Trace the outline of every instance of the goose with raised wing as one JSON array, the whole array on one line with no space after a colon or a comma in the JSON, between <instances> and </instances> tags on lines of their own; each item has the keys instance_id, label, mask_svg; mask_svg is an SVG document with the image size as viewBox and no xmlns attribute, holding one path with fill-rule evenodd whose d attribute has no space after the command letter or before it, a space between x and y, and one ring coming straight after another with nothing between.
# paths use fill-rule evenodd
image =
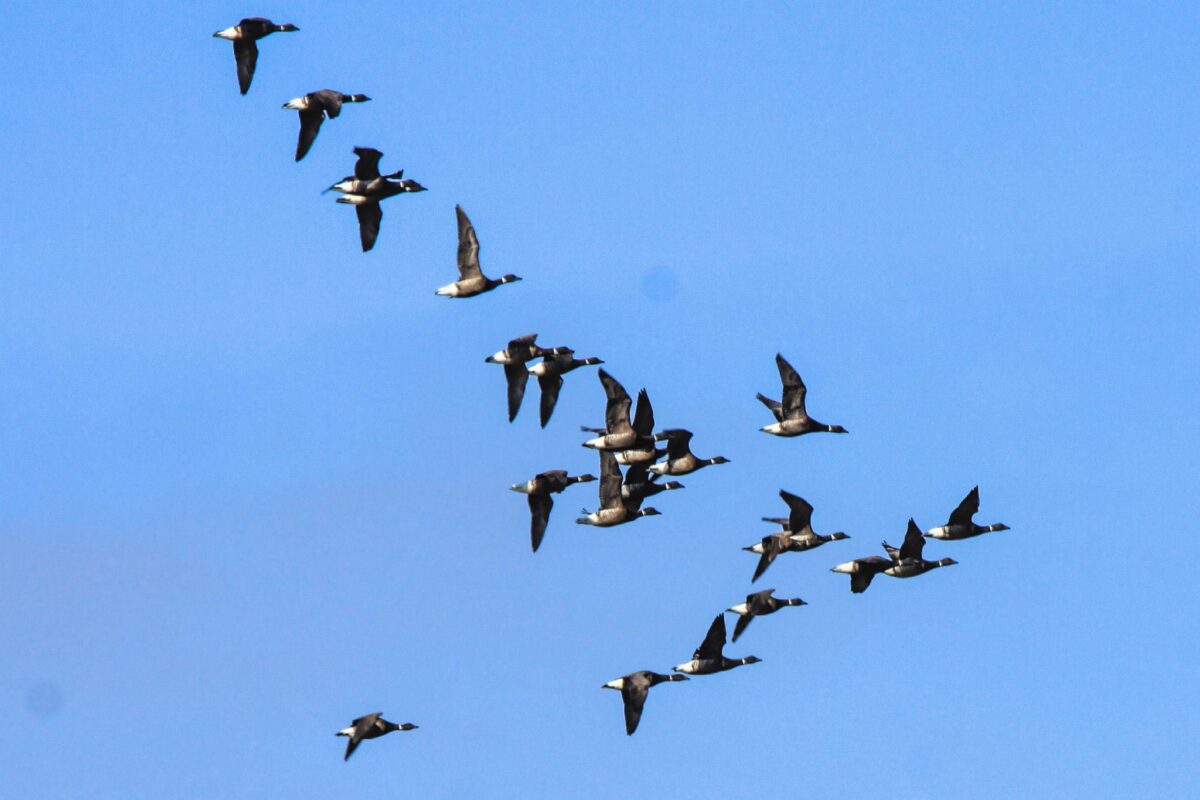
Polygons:
<instances>
[{"instance_id":1,"label":"goose with raised wing","mask_svg":"<svg viewBox=\"0 0 1200 800\"><path fill-rule=\"evenodd\" d=\"M480 248L475 229L460 205L455 206L458 229L457 263L460 279L436 290L435 295L456 298L472 297L490 291L500 285L522 280L519 276L509 274L497 279L489 278L482 273L478 257Z\"/></svg>"},{"instance_id":2,"label":"goose with raised wing","mask_svg":"<svg viewBox=\"0 0 1200 800\"><path fill-rule=\"evenodd\" d=\"M741 658L729 658L722 653L726 640L726 627L723 613L716 616L703 641L695 651L691 660L673 668L675 672L687 674L712 674L729 670L741 666L760 662L762 660L754 655Z\"/></svg>"},{"instance_id":3,"label":"goose with raised wing","mask_svg":"<svg viewBox=\"0 0 1200 800\"><path fill-rule=\"evenodd\" d=\"M770 615L784 607L808 605L805 601L799 598L784 599L773 597L774 589L767 589L747 595L745 601L728 609L729 612L739 615L731 641L735 643L755 617Z\"/></svg>"},{"instance_id":4,"label":"goose with raised wing","mask_svg":"<svg viewBox=\"0 0 1200 800\"><path fill-rule=\"evenodd\" d=\"M814 432L848 433L841 425L831 425L819 422L809 417L806 408L806 387L799 375L781 354L776 353L776 361L783 387L782 401L775 401L759 393L756 398L769 409L776 418L776 422L759 429L776 436L792 437Z\"/></svg>"},{"instance_id":5,"label":"goose with raised wing","mask_svg":"<svg viewBox=\"0 0 1200 800\"><path fill-rule=\"evenodd\" d=\"M923 551L925 540L923 534L914 519L910 518L901 548L894 548L885 541L881 544L893 562L892 566L884 570L883 574L899 578L908 578L921 575L936 568L958 564L955 560L946 557L933 562L923 558Z\"/></svg>"},{"instance_id":6,"label":"goose with raised wing","mask_svg":"<svg viewBox=\"0 0 1200 800\"><path fill-rule=\"evenodd\" d=\"M532 552L537 551L543 539L553 505L552 494L560 493L572 484L595 481L596 477L590 474L571 476L564 470L552 470L539 473L526 482L515 484L509 488L513 491L526 494L531 515L531 536Z\"/></svg>"},{"instance_id":7,"label":"goose with raised wing","mask_svg":"<svg viewBox=\"0 0 1200 800\"><path fill-rule=\"evenodd\" d=\"M803 498L781 489L780 496L789 507L789 518L763 518L769 521L779 522L784 526L783 530L765 537L757 544L743 549L760 555L760 559L751 582L756 581L766 570L781 552L802 552L813 549L829 542L851 538L846 533L839 531L826 535L816 534L811 525L813 507Z\"/></svg>"},{"instance_id":8,"label":"goose with raised wing","mask_svg":"<svg viewBox=\"0 0 1200 800\"><path fill-rule=\"evenodd\" d=\"M555 409L564 380L563 375L580 367L602 364L602 360L596 357L589 357L582 359L575 358L573 349L562 347L543 357L543 361L528 369L529 373L537 378L541 392L540 413L540 427L546 427Z\"/></svg>"},{"instance_id":9,"label":"goose with raised wing","mask_svg":"<svg viewBox=\"0 0 1200 800\"><path fill-rule=\"evenodd\" d=\"M275 32L294 32L300 29L291 23L277 24L268 19L260 17L243 18L237 25L212 34L216 38L221 38L232 42L235 58L240 92L243 96L248 92L255 73L258 57L257 41Z\"/></svg>"},{"instance_id":10,"label":"goose with raised wing","mask_svg":"<svg viewBox=\"0 0 1200 800\"><path fill-rule=\"evenodd\" d=\"M688 474L706 466L719 464L730 463L726 457L720 456L703 459L697 458L690 450L690 443L694 433L685 429L668 429L655 436L656 440L667 439L667 459L650 467L650 471L661 476L680 476Z\"/></svg>"},{"instance_id":11,"label":"goose with raised wing","mask_svg":"<svg viewBox=\"0 0 1200 800\"><path fill-rule=\"evenodd\" d=\"M621 451L635 446L640 438L630 421L631 398L623 386L604 369L600 367L598 375L606 396L605 427L602 432L596 429L582 428L589 432L601 432L600 436L584 442L582 446L604 451Z\"/></svg>"},{"instance_id":12,"label":"goose with raised wing","mask_svg":"<svg viewBox=\"0 0 1200 800\"><path fill-rule=\"evenodd\" d=\"M1002 523L995 523L987 525L979 525L974 522L973 517L978 511L980 502L979 493L979 487L975 486L965 497L951 514L949 520L945 525L933 528L923 533L925 537L943 540L959 540L969 538L990 532L1010 530L1009 526Z\"/></svg>"},{"instance_id":13,"label":"goose with raised wing","mask_svg":"<svg viewBox=\"0 0 1200 800\"><path fill-rule=\"evenodd\" d=\"M609 451L600 451L600 480L599 495L601 507L594 512L583 511L584 516L576 518L576 523L601 527L610 527L632 521L643 516L660 515L656 508L641 508L641 499L626 501L622 498L622 477L614 454Z\"/></svg>"}]
</instances>

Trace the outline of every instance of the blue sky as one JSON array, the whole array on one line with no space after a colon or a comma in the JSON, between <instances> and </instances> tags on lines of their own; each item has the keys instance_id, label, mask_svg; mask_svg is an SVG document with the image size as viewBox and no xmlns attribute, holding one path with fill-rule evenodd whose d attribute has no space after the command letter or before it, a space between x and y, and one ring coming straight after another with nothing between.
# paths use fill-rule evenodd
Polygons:
<instances>
[{"instance_id":1,"label":"blue sky","mask_svg":"<svg viewBox=\"0 0 1200 800\"><path fill-rule=\"evenodd\" d=\"M1200 14L1192 4L884 4L812 5L459 3L429 10L390 3L176 7L123 3L69 7L22 4L6 15L4 177L0 448L0 713L1 781L10 797L675 797L1179 797L1197 793L1200 594L1189 570L1197 517L1198 259ZM577 426L603 420L603 393L591 369L569 375L550 427L538 429L535 386L515 424L506 423L502 371L482 360L512 337L528 332L603 359L628 389L648 388L660 425L693 429L697 454L730 457L654 503L664 515L606 531L571 524L578 507L596 507L595 483L560 496L542 550L529 553L526 503L506 487L543 469L597 470ZM760 583L811 604L755 623L729 654L762 656L763 664L653 690L637 734L624 736L619 698L599 685L634 669L664 670L689 658L716 612L744 599L756 558L739 550L771 530L757 517L781 512L780 487L811 500L818 531L845 530L853 539L778 560ZM827 568L901 538L909 515L933 527L978 483L984 522L1006 521L1012 532L926 547L960 564L908 582L881 578L860 597ZM353 213L319 191L351 170L353 145L375 146L430 191L388 201L377 248L361 254ZM811 413L852 433L779 440L755 431L769 421L754 392L778 393L777 350L806 378ZM454 277L455 202L472 215L488 274L518 273L525 281L463 303L432 296ZM371 95L325 126L307 159L293 164L297 119L281 103L319 87ZM256 13L302 28L265 40L251 93L239 97L230 46L209 34ZM366 743L346 765L334 730L375 709L421 729Z\"/></svg>"}]
</instances>

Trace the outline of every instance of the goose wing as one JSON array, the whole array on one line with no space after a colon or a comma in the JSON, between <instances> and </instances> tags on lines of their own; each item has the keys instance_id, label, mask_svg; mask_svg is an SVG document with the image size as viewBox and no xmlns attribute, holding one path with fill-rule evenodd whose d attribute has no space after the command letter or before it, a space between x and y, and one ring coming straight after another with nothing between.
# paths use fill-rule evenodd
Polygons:
<instances>
[{"instance_id":1,"label":"goose wing","mask_svg":"<svg viewBox=\"0 0 1200 800\"><path fill-rule=\"evenodd\" d=\"M775 589L769 588L746 596L746 602L748 609L752 615L760 615L772 611L772 596Z\"/></svg>"},{"instance_id":2,"label":"goose wing","mask_svg":"<svg viewBox=\"0 0 1200 800\"><path fill-rule=\"evenodd\" d=\"M255 73L258 56L257 43L251 39L240 39L233 42L233 49L236 62L240 93L244 96L248 91Z\"/></svg>"},{"instance_id":3,"label":"goose wing","mask_svg":"<svg viewBox=\"0 0 1200 800\"><path fill-rule=\"evenodd\" d=\"M778 369L783 386L783 393L781 405L784 416L790 419L802 419L807 417L805 402L806 398L806 387L798 373L781 354L777 354L776 359Z\"/></svg>"},{"instance_id":4,"label":"goose wing","mask_svg":"<svg viewBox=\"0 0 1200 800\"><path fill-rule=\"evenodd\" d=\"M693 659L710 660L718 660L722 658L724 644L726 640L726 629L724 613L717 615L710 626L705 638L693 654Z\"/></svg>"},{"instance_id":5,"label":"goose wing","mask_svg":"<svg viewBox=\"0 0 1200 800\"><path fill-rule=\"evenodd\" d=\"M354 175L357 180L371 181L380 177L379 162L383 155L380 151L373 148L355 147L353 151L358 157L354 170Z\"/></svg>"},{"instance_id":6,"label":"goose wing","mask_svg":"<svg viewBox=\"0 0 1200 800\"><path fill-rule=\"evenodd\" d=\"M644 437L648 437L652 434L654 425L654 412L646 390L642 388L639 392L633 419L632 426L635 432Z\"/></svg>"},{"instance_id":7,"label":"goose wing","mask_svg":"<svg viewBox=\"0 0 1200 800\"><path fill-rule=\"evenodd\" d=\"M482 274L478 258L479 250L479 243L473 225L461 207L456 204L456 211L459 241L457 255L457 262L461 280L476 279L482 278Z\"/></svg>"},{"instance_id":8,"label":"goose wing","mask_svg":"<svg viewBox=\"0 0 1200 800\"><path fill-rule=\"evenodd\" d=\"M356 214L358 219L361 245L363 252L369 252L374 246L378 237L382 216L382 209L378 202L371 201L355 205Z\"/></svg>"},{"instance_id":9,"label":"goose wing","mask_svg":"<svg viewBox=\"0 0 1200 800\"><path fill-rule=\"evenodd\" d=\"M508 363L503 365L507 383L508 418L511 423L519 411L526 390L529 374L523 363Z\"/></svg>"},{"instance_id":10,"label":"goose wing","mask_svg":"<svg viewBox=\"0 0 1200 800\"><path fill-rule=\"evenodd\" d=\"M948 523L951 526L960 525L969 527L973 524L972 519L979 509L979 491L977 485L965 497L951 514Z\"/></svg>"},{"instance_id":11,"label":"goose wing","mask_svg":"<svg viewBox=\"0 0 1200 800\"><path fill-rule=\"evenodd\" d=\"M600 451L600 478L599 497L602 508L615 508L621 504L621 486L622 480L620 471L614 453L607 451Z\"/></svg>"},{"instance_id":12,"label":"goose wing","mask_svg":"<svg viewBox=\"0 0 1200 800\"><path fill-rule=\"evenodd\" d=\"M306 109L298 111L300 122L300 128L295 157L296 162L302 159L308 152L316 138L325 118L325 114L320 105L311 105Z\"/></svg>"},{"instance_id":13,"label":"goose wing","mask_svg":"<svg viewBox=\"0 0 1200 800\"><path fill-rule=\"evenodd\" d=\"M923 549L925 542L922 532L917 525L914 520L910 518L904 540L898 554L900 560L911 559L921 560L923 556Z\"/></svg>"},{"instance_id":14,"label":"goose wing","mask_svg":"<svg viewBox=\"0 0 1200 800\"><path fill-rule=\"evenodd\" d=\"M746 614L744 615L739 615L735 624L735 628L732 637L732 642L736 643L744 631L753 620L755 615L751 614Z\"/></svg>"},{"instance_id":15,"label":"goose wing","mask_svg":"<svg viewBox=\"0 0 1200 800\"><path fill-rule=\"evenodd\" d=\"M782 550L780 543L780 536L773 534L762 539L763 552L761 555L752 578L752 583L756 581L767 569L773 562Z\"/></svg>"},{"instance_id":16,"label":"goose wing","mask_svg":"<svg viewBox=\"0 0 1200 800\"><path fill-rule=\"evenodd\" d=\"M623 703L627 735L632 735L638 726L650 685L649 681L640 673L634 673L625 677L621 691Z\"/></svg>"},{"instance_id":17,"label":"goose wing","mask_svg":"<svg viewBox=\"0 0 1200 800\"><path fill-rule=\"evenodd\" d=\"M607 399L605 418L607 432L612 433L629 427L629 415L632 399L622 385L605 370L599 369L598 374L605 391Z\"/></svg>"},{"instance_id":18,"label":"goose wing","mask_svg":"<svg viewBox=\"0 0 1200 800\"><path fill-rule=\"evenodd\" d=\"M771 399L760 393L755 396L761 402L772 412L778 422L782 422L784 419L781 403Z\"/></svg>"},{"instance_id":19,"label":"goose wing","mask_svg":"<svg viewBox=\"0 0 1200 800\"><path fill-rule=\"evenodd\" d=\"M667 437L667 459L673 461L684 457L690 452L689 447L690 441L693 437L693 433L685 429L669 429L663 432L663 435Z\"/></svg>"},{"instance_id":20,"label":"goose wing","mask_svg":"<svg viewBox=\"0 0 1200 800\"><path fill-rule=\"evenodd\" d=\"M543 428L547 425L554 411L564 379L561 375L547 375L537 377L541 391L540 410L540 423Z\"/></svg>"},{"instance_id":21,"label":"goose wing","mask_svg":"<svg viewBox=\"0 0 1200 800\"><path fill-rule=\"evenodd\" d=\"M366 734L374 728L382 715L382 712L376 712L353 720L351 724L353 730L349 738L344 756L344 761L348 759L357 748Z\"/></svg>"},{"instance_id":22,"label":"goose wing","mask_svg":"<svg viewBox=\"0 0 1200 800\"><path fill-rule=\"evenodd\" d=\"M553 505L553 498L548 494L530 494L527 499L531 514L531 543L533 552L537 551L543 539Z\"/></svg>"},{"instance_id":23,"label":"goose wing","mask_svg":"<svg viewBox=\"0 0 1200 800\"><path fill-rule=\"evenodd\" d=\"M811 520L813 508L806 500L785 490L780 490L780 496L789 507L788 530L797 535L811 531Z\"/></svg>"}]
</instances>

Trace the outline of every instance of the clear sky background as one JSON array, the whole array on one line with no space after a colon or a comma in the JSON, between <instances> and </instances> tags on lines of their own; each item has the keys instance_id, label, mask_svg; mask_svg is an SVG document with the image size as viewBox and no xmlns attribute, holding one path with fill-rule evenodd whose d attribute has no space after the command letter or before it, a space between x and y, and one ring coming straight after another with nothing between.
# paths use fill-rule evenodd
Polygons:
<instances>
[{"instance_id":1,"label":"clear sky background","mask_svg":"<svg viewBox=\"0 0 1200 800\"><path fill-rule=\"evenodd\" d=\"M1200 16L1194 4L782 4L336 3L20 4L5 13L3 170L0 442L0 795L13 798L644 797L1182 797L1200 793L1200 590L1196 589L1200 205ZM503 374L482 360L513 336L530 332L601 358L630 391L648 388L661 426L692 428L696 453L733 460L682 479L687 489L654 499L664 515L607 531L573 525L578 508L597 506L595 483L560 495L541 552L530 554L526 500L506 488L544 469L598 470L577 426L603 421L603 394L592 368L569 375L551 426L538 429L535 383L515 424L506 423ZM811 603L756 622L727 654L760 656L764 663L653 690L637 734L625 737L619 696L600 684L637 668L664 671L689 658L716 612L745 598L756 557L739 550L771 530L758 516L781 513L780 487L810 499L818 531L846 530L852 539L779 559L758 585ZM939 525L973 484L982 486L981 522L1005 521L1013 531L925 548L960 564L908 582L882 577L861 597L828 568L902 538L907 517ZM353 212L319 191L352 170L354 145L375 146L430 191L387 201L378 246L361 254ZM756 432L771 419L753 394L779 394L775 352L786 354L808 383L810 412L851 434L782 440ZM466 302L434 297L455 275L455 202L472 216L488 274L518 273L525 281ZM320 87L372 96L326 124L307 159L293 164L298 117L280 104ZM250 95L239 97L230 45L209 35L255 13L302 28L265 39ZM371 710L422 727L365 744L347 764L334 731Z\"/></svg>"}]
</instances>

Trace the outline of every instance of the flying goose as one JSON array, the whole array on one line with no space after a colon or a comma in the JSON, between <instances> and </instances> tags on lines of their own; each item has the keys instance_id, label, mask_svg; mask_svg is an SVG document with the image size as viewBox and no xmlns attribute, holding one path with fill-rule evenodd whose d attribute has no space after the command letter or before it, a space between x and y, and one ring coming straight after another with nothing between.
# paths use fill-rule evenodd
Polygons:
<instances>
[{"instance_id":1,"label":"flying goose","mask_svg":"<svg viewBox=\"0 0 1200 800\"><path fill-rule=\"evenodd\" d=\"M243 18L237 25L214 33L213 37L232 41L236 63L240 92L243 96L248 92L255 73L258 56L257 41L275 32L292 32L300 30L291 23L279 25L262 17Z\"/></svg>"},{"instance_id":2,"label":"flying goose","mask_svg":"<svg viewBox=\"0 0 1200 800\"><path fill-rule=\"evenodd\" d=\"M780 497L789 505L790 513L788 519L776 518L763 518L768 520L783 523L784 530L764 537L759 544L743 549L761 556L752 580L753 583L761 576L779 554L783 552L801 552L816 548L828 542L850 538L846 533L838 531L827 535L817 534L811 527L813 508L806 500L785 490L780 490Z\"/></svg>"},{"instance_id":3,"label":"flying goose","mask_svg":"<svg viewBox=\"0 0 1200 800\"><path fill-rule=\"evenodd\" d=\"M704 640L694 653L691 661L675 666L673 671L688 674L711 674L732 669L739 666L756 663L762 660L754 655L738 659L728 658L723 655L723 649L726 639L726 627L723 613L717 615L710 627Z\"/></svg>"},{"instance_id":4,"label":"flying goose","mask_svg":"<svg viewBox=\"0 0 1200 800\"><path fill-rule=\"evenodd\" d=\"M690 450L690 442L694 433L685 429L668 429L657 435L656 440L666 439L668 443L666 461L651 466L650 471L658 475L682 476L709 465L729 463L729 459L722 456L699 460Z\"/></svg>"},{"instance_id":5,"label":"flying goose","mask_svg":"<svg viewBox=\"0 0 1200 800\"><path fill-rule=\"evenodd\" d=\"M605 429L601 432L596 429L582 428L586 431L603 433L598 437L584 442L582 446L604 451L615 451L624 450L634 446L639 441L639 435L630 422L630 411L632 400L623 386L601 367L598 371L598 376L606 394ZM645 393L643 389L639 396L639 405ZM645 402L649 403L647 394Z\"/></svg>"},{"instance_id":6,"label":"flying goose","mask_svg":"<svg viewBox=\"0 0 1200 800\"><path fill-rule=\"evenodd\" d=\"M545 349L535 345L537 334L533 333L510 340L505 349L485 358L485 362L503 365L507 383L508 417L511 423L519 411L524 395L529 375L525 364L532 359L557 352L557 348Z\"/></svg>"},{"instance_id":7,"label":"flying goose","mask_svg":"<svg viewBox=\"0 0 1200 800\"><path fill-rule=\"evenodd\" d=\"M418 728L418 726L411 723L396 724L382 719L382 712L376 712L353 720L350 726L337 732L336 736L345 736L349 738L344 757L345 762L357 748L362 740L376 738L398 730L406 731Z\"/></svg>"},{"instance_id":8,"label":"flying goose","mask_svg":"<svg viewBox=\"0 0 1200 800\"><path fill-rule=\"evenodd\" d=\"M924 536L931 538L945 540L958 540L972 537L989 532L1009 530L1009 526L1002 523L996 523L988 525L979 525L973 522L973 517L979 510L979 490L977 486L972 489L951 514L949 520L945 525L937 527L925 532Z\"/></svg>"},{"instance_id":9,"label":"flying goose","mask_svg":"<svg viewBox=\"0 0 1200 800\"><path fill-rule=\"evenodd\" d=\"M380 175L379 162L384 154L374 148L356 147L352 150L358 158L355 165L354 174L343 178L326 189L322 193L337 191L344 194L367 194L382 188L386 180L403 178L403 169L387 175Z\"/></svg>"},{"instance_id":10,"label":"flying goose","mask_svg":"<svg viewBox=\"0 0 1200 800\"><path fill-rule=\"evenodd\" d=\"M358 103L371 100L364 94L347 95L334 90L324 89L308 93L301 97L292 99L283 105L283 109L298 110L300 120L300 128L295 157L297 162L306 155L315 139L326 116L331 119L339 117L343 103Z\"/></svg>"},{"instance_id":11,"label":"flying goose","mask_svg":"<svg viewBox=\"0 0 1200 800\"><path fill-rule=\"evenodd\" d=\"M533 553L537 551L543 539L553 504L552 493L560 493L572 484L597 480L594 475L588 474L577 476L569 476L566 470L553 470L539 473L526 482L512 485L509 489L527 495L531 516L531 540Z\"/></svg>"},{"instance_id":12,"label":"flying goose","mask_svg":"<svg viewBox=\"0 0 1200 800\"><path fill-rule=\"evenodd\" d=\"M674 682L688 679L683 675L666 675L648 671L637 671L606 683L601 687L620 691L622 696L627 735L632 735L638 726L644 705L650 688L663 682Z\"/></svg>"},{"instance_id":13,"label":"flying goose","mask_svg":"<svg viewBox=\"0 0 1200 800\"><path fill-rule=\"evenodd\" d=\"M458 240L457 262L460 277L458 281L436 289L435 295L456 298L465 298L475 296L491 290L500 285L522 280L519 276L508 274L498 279L488 278L482 273L478 257L480 246L473 226L460 205L455 205L458 228Z\"/></svg>"},{"instance_id":14,"label":"flying goose","mask_svg":"<svg viewBox=\"0 0 1200 800\"><path fill-rule=\"evenodd\" d=\"M537 378L541 392L540 413L541 427L545 427L553 414L566 373L583 366L595 365L604 363L601 359L594 357L580 359L574 358L574 351L569 348L563 347L543 357L543 361L528 369L529 373Z\"/></svg>"},{"instance_id":15,"label":"flying goose","mask_svg":"<svg viewBox=\"0 0 1200 800\"><path fill-rule=\"evenodd\" d=\"M864 593L869 586L874 576L892 567L896 563L890 558L885 558L881 556L868 556L837 565L831 571L850 575L852 593Z\"/></svg>"},{"instance_id":16,"label":"flying goose","mask_svg":"<svg viewBox=\"0 0 1200 800\"><path fill-rule=\"evenodd\" d=\"M904 540L900 548L894 548L885 541L881 544L893 561L893 565L882 572L892 577L905 578L917 576L936 568L957 564L953 559L945 558L933 562L923 559L924 536L914 519L910 518Z\"/></svg>"},{"instance_id":17,"label":"flying goose","mask_svg":"<svg viewBox=\"0 0 1200 800\"><path fill-rule=\"evenodd\" d=\"M400 194L426 191L425 187L411 179L403 179L395 181L380 177L367 182L362 191L357 193L345 193L335 202L354 205L359 225L360 239L363 253L370 251L376 243L382 218L381 201Z\"/></svg>"},{"instance_id":18,"label":"flying goose","mask_svg":"<svg viewBox=\"0 0 1200 800\"><path fill-rule=\"evenodd\" d=\"M759 430L778 436L791 437L821 431L840 433L847 433L846 429L839 425L828 425L817 421L808 416L806 409L806 387L799 375L781 354L777 353L776 360L783 387L782 402L775 401L759 393L756 397L771 410L777 421Z\"/></svg>"},{"instance_id":19,"label":"flying goose","mask_svg":"<svg viewBox=\"0 0 1200 800\"><path fill-rule=\"evenodd\" d=\"M759 592L747 595L744 603L733 606L727 610L739 616L731 641L736 642L741 635L755 617L772 614L784 607L808 605L801 598L783 599L773 597L774 589L766 589Z\"/></svg>"},{"instance_id":20,"label":"flying goose","mask_svg":"<svg viewBox=\"0 0 1200 800\"><path fill-rule=\"evenodd\" d=\"M629 522L643 516L659 515L661 513L653 508L641 508L641 499L626 501L621 498L622 477L614 454L608 451L600 451L600 459L601 469L599 493L601 507L595 512L582 511L586 515L576 519L576 523L601 527L609 527Z\"/></svg>"}]
</instances>

